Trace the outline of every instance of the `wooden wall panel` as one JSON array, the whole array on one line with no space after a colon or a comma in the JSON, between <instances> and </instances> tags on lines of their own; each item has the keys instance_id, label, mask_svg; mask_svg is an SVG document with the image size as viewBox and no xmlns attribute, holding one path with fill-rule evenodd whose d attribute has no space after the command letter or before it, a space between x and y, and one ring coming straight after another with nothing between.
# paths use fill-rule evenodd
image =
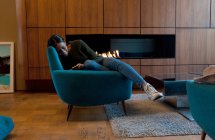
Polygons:
<instances>
[{"instance_id":1,"label":"wooden wall panel","mask_svg":"<svg viewBox=\"0 0 215 140\"><path fill-rule=\"evenodd\" d=\"M132 66L136 71L138 73L141 75L141 67L139 66Z\"/></svg>"},{"instance_id":2,"label":"wooden wall panel","mask_svg":"<svg viewBox=\"0 0 215 140\"><path fill-rule=\"evenodd\" d=\"M49 67L42 67L44 68L40 68L40 79L51 79L51 76Z\"/></svg>"},{"instance_id":3,"label":"wooden wall panel","mask_svg":"<svg viewBox=\"0 0 215 140\"><path fill-rule=\"evenodd\" d=\"M29 80L34 79L47 79L51 77L47 75L46 75L48 67L47 55L46 51L47 47L47 42L51 35L56 34L58 34L65 38L65 29L63 28L28 28L27 30L28 36L27 34L28 43L27 47L28 51L28 58L29 76Z\"/></svg>"},{"instance_id":4,"label":"wooden wall panel","mask_svg":"<svg viewBox=\"0 0 215 140\"><path fill-rule=\"evenodd\" d=\"M215 48L214 46L215 42L214 38L215 34L215 29L177 29L176 34L177 35L176 42L176 64L215 64Z\"/></svg>"},{"instance_id":5,"label":"wooden wall panel","mask_svg":"<svg viewBox=\"0 0 215 140\"><path fill-rule=\"evenodd\" d=\"M156 75L167 74L171 74L175 73L175 66L141 66L141 75L144 76L144 74Z\"/></svg>"},{"instance_id":6,"label":"wooden wall panel","mask_svg":"<svg viewBox=\"0 0 215 140\"><path fill-rule=\"evenodd\" d=\"M207 29L177 29L176 32L177 37L176 38L176 64L203 64L207 63Z\"/></svg>"},{"instance_id":7,"label":"wooden wall panel","mask_svg":"<svg viewBox=\"0 0 215 140\"><path fill-rule=\"evenodd\" d=\"M176 0L176 27L210 27L210 0Z\"/></svg>"},{"instance_id":8,"label":"wooden wall panel","mask_svg":"<svg viewBox=\"0 0 215 140\"><path fill-rule=\"evenodd\" d=\"M37 27L38 25L38 1L36 0L26 0L26 15L27 27Z\"/></svg>"},{"instance_id":9,"label":"wooden wall panel","mask_svg":"<svg viewBox=\"0 0 215 140\"><path fill-rule=\"evenodd\" d=\"M32 80L40 80L51 79L51 77L49 67L42 67L34 68L30 67L29 70L29 79Z\"/></svg>"},{"instance_id":10,"label":"wooden wall panel","mask_svg":"<svg viewBox=\"0 0 215 140\"><path fill-rule=\"evenodd\" d=\"M215 0L211 0L211 27L213 27L214 29L215 25Z\"/></svg>"},{"instance_id":11,"label":"wooden wall panel","mask_svg":"<svg viewBox=\"0 0 215 140\"><path fill-rule=\"evenodd\" d=\"M175 65L175 59L173 58L171 59L141 59L141 65Z\"/></svg>"},{"instance_id":12,"label":"wooden wall panel","mask_svg":"<svg viewBox=\"0 0 215 140\"><path fill-rule=\"evenodd\" d=\"M174 0L141 0L141 27L175 27L175 5L176 1Z\"/></svg>"},{"instance_id":13,"label":"wooden wall panel","mask_svg":"<svg viewBox=\"0 0 215 140\"><path fill-rule=\"evenodd\" d=\"M206 60L208 64L215 64L215 29L208 29L207 32L208 30L207 35L207 47L205 51L206 51L207 59L208 60Z\"/></svg>"},{"instance_id":14,"label":"wooden wall panel","mask_svg":"<svg viewBox=\"0 0 215 140\"><path fill-rule=\"evenodd\" d=\"M28 28L27 31L27 49L28 55L27 53L28 61L28 67L38 67L40 65L39 60L39 40L38 42L39 38L39 32L37 28Z\"/></svg>"},{"instance_id":15,"label":"wooden wall panel","mask_svg":"<svg viewBox=\"0 0 215 140\"><path fill-rule=\"evenodd\" d=\"M51 24L51 19L54 18L54 14L52 17L52 11L51 0L37 0L38 2L38 8L37 6L38 10L38 27L50 27L52 23Z\"/></svg>"},{"instance_id":16,"label":"wooden wall panel","mask_svg":"<svg viewBox=\"0 0 215 140\"><path fill-rule=\"evenodd\" d=\"M141 34L146 35L174 35L176 31L175 32L175 28L141 28Z\"/></svg>"},{"instance_id":17,"label":"wooden wall panel","mask_svg":"<svg viewBox=\"0 0 215 140\"><path fill-rule=\"evenodd\" d=\"M176 65L176 74L175 76L177 80L191 80L195 78L197 78L203 75L202 74L202 73L205 68L209 66L207 65Z\"/></svg>"},{"instance_id":18,"label":"wooden wall panel","mask_svg":"<svg viewBox=\"0 0 215 140\"><path fill-rule=\"evenodd\" d=\"M103 34L103 28L66 28L66 35L76 35L91 34Z\"/></svg>"},{"instance_id":19,"label":"wooden wall panel","mask_svg":"<svg viewBox=\"0 0 215 140\"><path fill-rule=\"evenodd\" d=\"M104 27L140 27L140 0L104 0Z\"/></svg>"},{"instance_id":20,"label":"wooden wall panel","mask_svg":"<svg viewBox=\"0 0 215 140\"><path fill-rule=\"evenodd\" d=\"M29 71L29 79L31 80L40 79L40 68L31 68L30 66Z\"/></svg>"},{"instance_id":21,"label":"wooden wall panel","mask_svg":"<svg viewBox=\"0 0 215 140\"><path fill-rule=\"evenodd\" d=\"M51 26L48 27L65 27L66 23L65 24L66 20L65 18L66 12L65 14L66 10L65 12L66 7L65 4L65 0L51 0L51 17L52 15L51 22Z\"/></svg>"},{"instance_id":22,"label":"wooden wall panel","mask_svg":"<svg viewBox=\"0 0 215 140\"><path fill-rule=\"evenodd\" d=\"M140 34L140 28L104 28L104 34Z\"/></svg>"},{"instance_id":23,"label":"wooden wall panel","mask_svg":"<svg viewBox=\"0 0 215 140\"><path fill-rule=\"evenodd\" d=\"M66 0L66 27L103 27L103 0Z\"/></svg>"},{"instance_id":24,"label":"wooden wall panel","mask_svg":"<svg viewBox=\"0 0 215 140\"><path fill-rule=\"evenodd\" d=\"M26 0L27 14L27 27L65 27L65 1L63 0Z\"/></svg>"},{"instance_id":25,"label":"wooden wall panel","mask_svg":"<svg viewBox=\"0 0 215 140\"><path fill-rule=\"evenodd\" d=\"M26 28L27 24L26 17L26 5L25 0L16 0L16 10L17 30L18 34L17 38L16 49L15 49L17 52L15 56L15 60L17 60L15 72L16 78L15 76L16 82L15 80L16 86L15 90L25 90L26 88L26 84L25 80L28 79L28 67L27 54L28 54L26 46L27 46L27 32Z\"/></svg>"},{"instance_id":26,"label":"wooden wall panel","mask_svg":"<svg viewBox=\"0 0 215 140\"><path fill-rule=\"evenodd\" d=\"M192 73L197 75L200 74L201 75L203 71L207 66L208 68L208 65L176 65L176 73Z\"/></svg>"},{"instance_id":27,"label":"wooden wall panel","mask_svg":"<svg viewBox=\"0 0 215 140\"><path fill-rule=\"evenodd\" d=\"M47 42L51 35L55 34L59 34L60 35L64 38L65 38L65 29L63 28L39 28L39 55L40 55L39 59L40 63L40 67L48 67L47 55L46 50L47 46Z\"/></svg>"},{"instance_id":28,"label":"wooden wall panel","mask_svg":"<svg viewBox=\"0 0 215 140\"><path fill-rule=\"evenodd\" d=\"M133 65L140 66L140 59L119 59L122 61L128 64Z\"/></svg>"}]
</instances>

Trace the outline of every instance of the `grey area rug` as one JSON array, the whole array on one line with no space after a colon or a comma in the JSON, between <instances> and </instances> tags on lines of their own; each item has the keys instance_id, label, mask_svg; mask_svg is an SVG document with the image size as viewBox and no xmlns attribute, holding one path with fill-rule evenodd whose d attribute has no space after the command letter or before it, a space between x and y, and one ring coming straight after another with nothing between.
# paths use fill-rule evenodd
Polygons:
<instances>
[{"instance_id":1,"label":"grey area rug","mask_svg":"<svg viewBox=\"0 0 215 140\"><path fill-rule=\"evenodd\" d=\"M106 113L111 125L114 135L120 137L137 137L156 136L160 136L181 135L188 135L201 134L201 128L194 122L188 120L181 115L176 112L175 110L164 103L157 101L156 102L148 100L145 94L134 94L131 99L126 101L127 116L125 116L121 104L115 104L105 105Z\"/></svg>"}]
</instances>

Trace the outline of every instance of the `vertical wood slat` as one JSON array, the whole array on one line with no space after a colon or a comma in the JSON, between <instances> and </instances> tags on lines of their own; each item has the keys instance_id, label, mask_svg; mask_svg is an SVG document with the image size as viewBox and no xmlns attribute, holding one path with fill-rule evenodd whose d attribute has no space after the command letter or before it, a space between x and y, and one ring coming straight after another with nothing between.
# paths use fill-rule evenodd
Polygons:
<instances>
[{"instance_id":1,"label":"vertical wood slat","mask_svg":"<svg viewBox=\"0 0 215 140\"><path fill-rule=\"evenodd\" d=\"M140 0L104 0L104 27L140 27Z\"/></svg>"},{"instance_id":2,"label":"vertical wood slat","mask_svg":"<svg viewBox=\"0 0 215 140\"><path fill-rule=\"evenodd\" d=\"M213 27L214 29L215 25L215 0L211 0L211 27Z\"/></svg>"},{"instance_id":3,"label":"vertical wood slat","mask_svg":"<svg viewBox=\"0 0 215 140\"><path fill-rule=\"evenodd\" d=\"M37 0L25 0L26 2L26 15L27 27L37 27L38 25L38 4Z\"/></svg>"},{"instance_id":4,"label":"vertical wood slat","mask_svg":"<svg viewBox=\"0 0 215 140\"><path fill-rule=\"evenodd\" d=\"M15 55L15 60L19 61L16 64L15 74L16 78L15 85L16 85L15 89L18 90L25 90L26 88L26 84L25 80L28 79L28 70L27 53L28 53L27 50L26 45L27 47L26 25L27 27L26 18L26 11L25 0L16 0L16 8L17 24L18 38L17 43L15 47L16 47L17 55Z\"/></svg>"},{"instance_id":5,"label":"vertical wood slat","mask_svg":"<svg viewBox=\"0 0 215 140\"><path fill-rule=\"evenodd\" d=\"M27 54L28 60L27 58L28 62L28 67L36 67L40 65L39 60L39 32L37 28L28 28L27 31L27 45L28 43L27 47L28 55Z\"/></svg>"},{"instance_id":6,"label":"vertical wood slat","mask_svg":"<svg viewBox=\"0 0 215 140\"><path fill-rule=\"evenodd\" d=\"M176 9L176 27L210 27L210 0L177 0Z\"/></svg>"},{"instance_id":7,"label":"vertical wood slat","mask_svg":"<svg viewBox=\"0 0 215 140\"><path fill-rule=\"evenodd\" d=\"M175 27L175 11L176 1L174 0L141 0L141 27Z\"/></svg>"}]
</instances>

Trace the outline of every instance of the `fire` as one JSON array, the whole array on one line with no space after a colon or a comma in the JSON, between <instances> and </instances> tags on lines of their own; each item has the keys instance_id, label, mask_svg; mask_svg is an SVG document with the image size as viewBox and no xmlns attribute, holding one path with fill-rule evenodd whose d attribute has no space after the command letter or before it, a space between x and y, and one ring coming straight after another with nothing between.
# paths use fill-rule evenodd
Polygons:
<instances>
[{"instance_id":1,"label":"fire","mask_svg":"<svg viewBox=\"0 0 215 140\"><path fill-rule=\"evenodd\" d=\"M115 51L110 51L99 54L98 53L98 52L95 53L103 57L107 57L120 58L119 53L119 51L117 50L113 50Z\"/></svg>"}]
</instances>

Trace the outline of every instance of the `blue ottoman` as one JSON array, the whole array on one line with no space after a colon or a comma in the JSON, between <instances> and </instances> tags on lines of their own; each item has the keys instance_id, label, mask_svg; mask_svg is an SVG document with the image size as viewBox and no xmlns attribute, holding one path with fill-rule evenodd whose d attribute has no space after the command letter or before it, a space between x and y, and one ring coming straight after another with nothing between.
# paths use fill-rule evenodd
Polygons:
<instances>
[{"instance_id":1,"label":"blue ottoman","mask_svg":"<svg viewBox=\"0 0 215 140\"><path fill-rule=\"evenodd\" d=\"M184 107L182 108L187 107L189 107L187 96L186 84L188 80L177 80L175 81L164 81L164 88L165 98L165 102L166 102L174 107L179 108Z\"/></svg>"},{"instance_id":2,"label":"blue ottoman","mask_svg":"<svg viewBox=\"0 0 215 140\"><path fill-rule=\"evenodd\" d=\"M13 120L11 118L4 116L0 116L0 140L2 140L7 137L12 130L13 130L14 126Z\"/></svg>"}]
</instances>

